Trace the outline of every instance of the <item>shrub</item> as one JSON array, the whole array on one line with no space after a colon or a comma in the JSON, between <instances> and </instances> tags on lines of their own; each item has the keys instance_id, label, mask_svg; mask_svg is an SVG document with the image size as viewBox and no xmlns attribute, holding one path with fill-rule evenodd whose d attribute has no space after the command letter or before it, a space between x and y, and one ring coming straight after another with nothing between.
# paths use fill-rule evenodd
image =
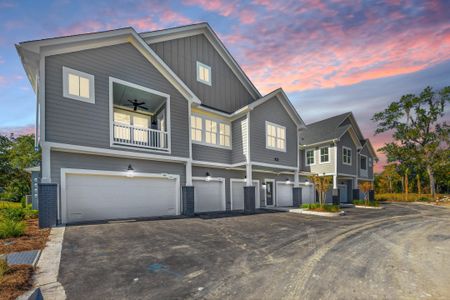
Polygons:
<instances>
[{"instance_id":1,"label":"shrub","mask_svg":"<svg viewBox=\"0 0 450 300\"><path fill-rule=\"evenodd\" d=\"M370 206L377 207L379 206L379 202L377 201L369 201L367 204L365 200L353 200L353 204L355 205L366 206Z\"/></svg>"},{"instance_id":2,"label":"shrub","mask_svg":"<svg viewBox=\"0 0 450 300\"><path fill-rule=\"evenodd\" d=\"M0 239L3 239L13 237L18 237L23 235L25 231L26 226L24 222L22 221L17 221L10 219L6 219L0 220Z\"/></svg>"},{"instance_id":3,"label":"shrub","mask_svg":"<svg viewBox=\"0 0 450 300\"><path fill-rule=\"evenodd\" d=\"M6 259L0 257L0 279L2 278L5 273L9 270L9 267L7 263Z\"/></svg>"},{"instance_id":4,"label":"shrub","mask_svg":"<svg viewBox=\"0 0 450 300\"><path fill-rule=\"evenodd\" d=\"M318 211L333 212L339 212L340 210L340 209L339 205L334 205L326 204L322 206L319 204L315 204L316 203L312 204L304 204L303 203L302 208L312 210Z\"/></svg>"},{"instance_id":5,"label":"shrub","mask_svg":"<svg viewBox=\"0 0 450 300\"><path fill-rule=\"evenodd\" d=\"M1 210L1 214L4 220L5 219L15 221L17 222L25 219L26 213L24 209L23 208L19 208L9 207Z\"/></svg>"},{"instance_id":6,"label":"shrub","mask_svg":"<svg viewBox=\"0 0 450 300\"><path fill-rule=\"evenodd\" d=\"M425 202L429 202L432 200L430 198L426 197L421 197L416 201Z\"/></svg>"},{"instance_id":7,"label":"shrub","mask_svg":"<svg viewBox=\"0 0 450 300\"><path fill-rule=\"evenodd\" d=\"M34 210L30 208L32 207L27 207L29 208L25 209L25 218L28 219L34 219L38 218L38 210Z\"/></svg>"},{"instance_id":8,"label":"shrub","mask_svg":"<svg viewBox=\"0 0 450 300\"><path fill-rule=\"evenodd\" d=\"M22 208L26 208L27 204L26 206L26 197L22 197L21 200L21 206Z\"/></svg>"}]
</instances>

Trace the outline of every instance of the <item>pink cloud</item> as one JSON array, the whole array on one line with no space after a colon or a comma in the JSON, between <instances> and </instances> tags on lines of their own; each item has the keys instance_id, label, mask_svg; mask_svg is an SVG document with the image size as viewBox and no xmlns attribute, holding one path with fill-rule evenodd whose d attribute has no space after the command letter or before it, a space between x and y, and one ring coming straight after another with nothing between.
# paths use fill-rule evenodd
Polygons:
<instances>
[{"instance_id":1,"label":"pink cloud","mask_svg":"<svg viewBox=\"0 0 450 300\"><path fill-rule=\"evenodd\" d=\"M153 21L150 17L145 17L147 18L135 19L131 19L127 20L127 23L134 28L139 31L150 31L155 30L159 28L157 23Z\"/></svg>"},{"instance_id":2,"label":"pink cloud","mask_svg":"<svg viewBox=\"0 0 450 300\"><path fill-rule=\"evenodd\" d=\"M94 20L86 20L78 22L77 22L67 27L57 30L57 34L62 36L69 35L73 35L77 34L94 32L98 31L107 30L114 28L115 27L111 24L102 23L102 22Z\"/></svg>"},{"instance_id":3,"label":"pink cloud","mask_svg":"<svg viewBox=\"0 0 450 300\"><path fill-rule=\"evenodd\" d=\"M0 58L0 64L6 63L5 62L1 56Z\"/></svg>"},{"instance_id":4,"label":"pink cloud","mask_svg":"<svg viewBox=\"0 0 450 300\"><path fill-rule=\"evenodd\" d=\"M9 136L13 133L15 137L23 135L32 134L36 133L35 132L35 126L33 125L24 125L26 126L10 127L6 127L0 128L0 135Z\"/></svg>"},{"instance_id":5,"label":"pink cloud","mask_svg":"<svg viewBox=\"0 0 450 300\"><path fill-rule=\"evenodd\" d=\"M239 20L240 18L241 23L246 24L251 24L255 22L257 16L255 12L249 9L245 9L241 11L239 15Z\"/></svg>"},{"instance_id":6,"label":"pink cloud","mask_svg":"<svg viewBox=\"0 0 450 300\"><path fill-rule=\"evenodd\" d=\"M188 24L193 23L193 20L175 11L171 10L164 10L161 16L160 17L160 21L164 24L168 24L173 23L179 25L184 25Z\"/></svg>"},{"instance_id":7,"label":"pink cloud","mask_svg":"<svg viewBox=\"0 0 450 300\"><path fill-rule=\"evenodd\" d=\"M236 3L235 1L217 0L184 0L183 3L187 5L193 5L198 6L205 10L210 11L216 12L223 16L229 16L235 11Z\"/></svg>"}]
</instances>

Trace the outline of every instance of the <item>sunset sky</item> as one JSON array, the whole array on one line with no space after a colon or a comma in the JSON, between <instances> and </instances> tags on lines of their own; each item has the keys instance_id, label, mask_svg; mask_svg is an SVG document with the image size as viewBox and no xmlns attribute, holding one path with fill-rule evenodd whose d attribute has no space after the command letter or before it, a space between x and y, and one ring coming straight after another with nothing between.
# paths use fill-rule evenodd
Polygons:
<instances>
[{"instance_id":1,"label":"sunset sky","mask_svg":"<svg viewBox=\"0 0 450 300\"><path fill-rule=\"evenodd\" d=\"M97 31L129 26L140 32L206 21L210 24L260 91L264 94L279 87L283 87L306 123L352 110L364 133L378 149L386 140L386 135L373 137L374 124L370 119L374 112L381 110L391 101L406 93L416 93L429 84L437 89L450 84L450 1L344 1L340 0L284 1L257 0L251 1L201 0L159 1L0 1L0 132L5 133L13 132L20 133L33 131L35 114L35 96L27 79L13 44L22 41ZM382 158L378 168L384 163Z\"/></svg>"}]
</instances>

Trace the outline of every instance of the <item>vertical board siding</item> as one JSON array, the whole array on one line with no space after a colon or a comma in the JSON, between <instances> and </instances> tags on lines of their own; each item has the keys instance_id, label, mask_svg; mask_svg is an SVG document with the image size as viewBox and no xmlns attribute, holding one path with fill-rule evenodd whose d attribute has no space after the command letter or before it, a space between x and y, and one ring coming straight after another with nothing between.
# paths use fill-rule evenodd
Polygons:
<instances>
[{"instance_id":1,"label":"vertical board siding","mask_svg":"<svg viewBox=\"0 0 450 300\"><path fill-rule=\"evenodd\" d=\"M276 97L271 99L253 109L250 114L250 141L251 161L266 163L277 164L286 166L297 167L297 153L298 149L297 128L296 124L293 122L288 113ZM267 121L286 127L286 152L271 150L266 148L266 133L265 122ZM274 160L276 156L279 160L278 161Z\"/></svg>"},{"instance_id":2,"label":"vertical board siding","mask_svg":"<svg viewBox=\"0 0 450 300\"><path fill-rule=\"evenodd\" d=\"M371 155L367 147L367 143L362 149L360 152L360 154L366 155L368 160L371 159L372 161L372 163L367 162L368 168L368 177L363 177L366 178L373 179L373 171L374 159ZM360 161L358 161L358 176L361 177ZM359 155L358 158L359 160Z\"/></svg>"},{"instance_id":3,"label":"vertical board siding","mask_svg":"<svg viewBox=\"0 0 450 300\"><path fill-rule=\"evenodd\" d=\"M242 117L232 122L231 128L232 132L232 146L231 161L233 164L247 161L245 155L247 147L246 139L248 138L246 125L247 117Z\"/></svg>"},{"instance_id":4,"label":"vertical board siding","mask_svg":"<svg viewBox=\"0 0 450 300\"><path fill-rule=\"evenodd\" d=\"M356 147L352 138L349 132L347 132L343 136L338 143L338 173L346 174L357 175L357 169L356 171L357 165L357 161L358 153L356 149ZM343 164L342 159L342 152L343 147L347 147L351 149L352 149L352 164L350 165Z\"/></svg>"},{"instance_id":5,"label":"vertical board siding","mask_svg":"<svg viewBox=\"0 0 450 300\"><path fill-rule=\"evenodd\" d=\"M242 84L226 63L203 34L151 44L149 45L198 97L206 105L230 113L254 101L255 100ZM197 61L205 64L211 67L212 85L210 86L197 81L196 66Z\"/></svg>"},{"instance_id":6,"label":"vertical board siding","mask_svg":"<svg viewBox=\"0 0 450 300\"><path fill-rule=\"evenodd\" d=\"M114 77L171 95L170 99L172 155L189 157L188 124L188 102L130 43L117 45L46 57L46 80L45 85L46 117L46 140L48 141L103 148L110 148L109 99L109 76ZM88 103L63 97L62 70L63 65L95 76L95 104Z\"/></svg>"},{"instance_id":7,"label":"vertical board siding","mask_svg":"<svg viewBox=\"0 0 450 300\"><path fill-rule=\"evenodd\" d=\"M193 143L192 146L192 151L193 159L199 161L205 161L221 163L230 164L231 162L231 154L232 150L216 147L212 147L204 145Z\"/></svg>"}]
</instances>

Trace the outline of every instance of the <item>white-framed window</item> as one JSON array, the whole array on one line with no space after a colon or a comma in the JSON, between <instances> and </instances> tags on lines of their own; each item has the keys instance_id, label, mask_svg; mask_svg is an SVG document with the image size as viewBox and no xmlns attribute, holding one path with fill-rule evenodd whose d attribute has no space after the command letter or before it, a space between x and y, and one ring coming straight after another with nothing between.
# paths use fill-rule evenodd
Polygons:
<instances>
[{"instance_id":1,"label":"white-framed window","mask_svg":"<svg viewBox=\"0 0 450 300\"><path fill-rule=\"evenodd\" d=\"M150 116L141 115L121 110L115 110L113 115L114 123L119 124L126 125L126 127L116 126L114 128L114 138L129 141L131 140L131 133L133 136L133 140L137 142L146 143L148 142L148 138L147 129L149 128L150 120Z\"/></svg>"},{"instance_id":2,"label":"white-framed window","mask_svg":"<svg viewBox=\"0 0 450 300\"><path fill-rule=\"evenodd\" d=\"M343 147L342 150L342 163L347 165L351 165L352 163L352 149L347 147Z\"/></svg>"},{"instance_id":3,"label":"white-framed window","mask_svg":"<svg viewBox=\"0 0 450 300\"><path fill-rule=\"evenodd\" d=\"M78 100L90 103L95 103L95 84L93 75L76 70L63 66L63 95L65 98L69 98Z\"/></svg>"},{"instance_id":4,"label":"white-framed window","mask_svg":"<svg viewBox=\"0 0 450 300\"><path fill-rule=\"evenodd\" d=\"M279 151L286 151L286 128L282 126L269 122L266 121L266 148L269 149Z\"/></svg>"},{"instance_id":5,"label":"white-framed window","mask_svg":"<svg viewBox=\"0 0 450 300\"><path fill-rule=\"evenodd\" d=\"M201 117L195 116L191 116L191 130L192 140L195 141L202 142L203 128L203 121Z\"/></svg>"},{"instance_id":6,"label":"white-framed window","mask_svg":"<svg viewBox=\"0 0 450 300\"><path fill-rule=\"evenodd\" d=\"M360 157L360 168L363 170L367 170L368 166L367 164L368 162L367 156L361 154Z\"/></svg>"},{"instance_id":7,"label":"white-framed window","mask_svg":"<svg viewBox=\"0 0 450 300\"><path fill-rule=\"evenodd\" d=\"M314 149L310 149L305 151L305 163L307 166L314 165L315 163L315 151Z\"/></svg>"},{"instance_id":8,"label":"white-framed window","mask_svg":"<svg viewBox=\"0 0 450 300\"><path fill-rule=\"evenodd\" d=\"M212 84L211 71L211 67L207 65L197 61L196 67L197 71L197 81L211 86Z\"/></svg>"},{"instance_id":9,"label":"white-framed window","mask_svg":"<svg viewBox=\"0 0 450 300\"><path fill-rule=\"evenodd\" d=\"M225 146L228 147L232 144L230 142L231 134L230 125L222 123L220 123L219 126L219 143L221 146Z\"/></svg>"},{"instance_id":10,"label":"white-framed window","mask_svg":"<svg viewBox=\"0 0 450 300\"><path fill-rule=\"evenodd\" d=\"M217 122L207 119L205 119L205 142L208 144L217 144Z\"/></svg>"},{"instance_id":11,"label":"white-framed window","mask_svg":"<svg viewBox=\"0 0 450 300\"><path fill-rule=\"evenodd\" d=\"M328 163L330 161L329 156L329 147L321 147L320 150L320 163Z\"/></svg>"}]
</instances>

